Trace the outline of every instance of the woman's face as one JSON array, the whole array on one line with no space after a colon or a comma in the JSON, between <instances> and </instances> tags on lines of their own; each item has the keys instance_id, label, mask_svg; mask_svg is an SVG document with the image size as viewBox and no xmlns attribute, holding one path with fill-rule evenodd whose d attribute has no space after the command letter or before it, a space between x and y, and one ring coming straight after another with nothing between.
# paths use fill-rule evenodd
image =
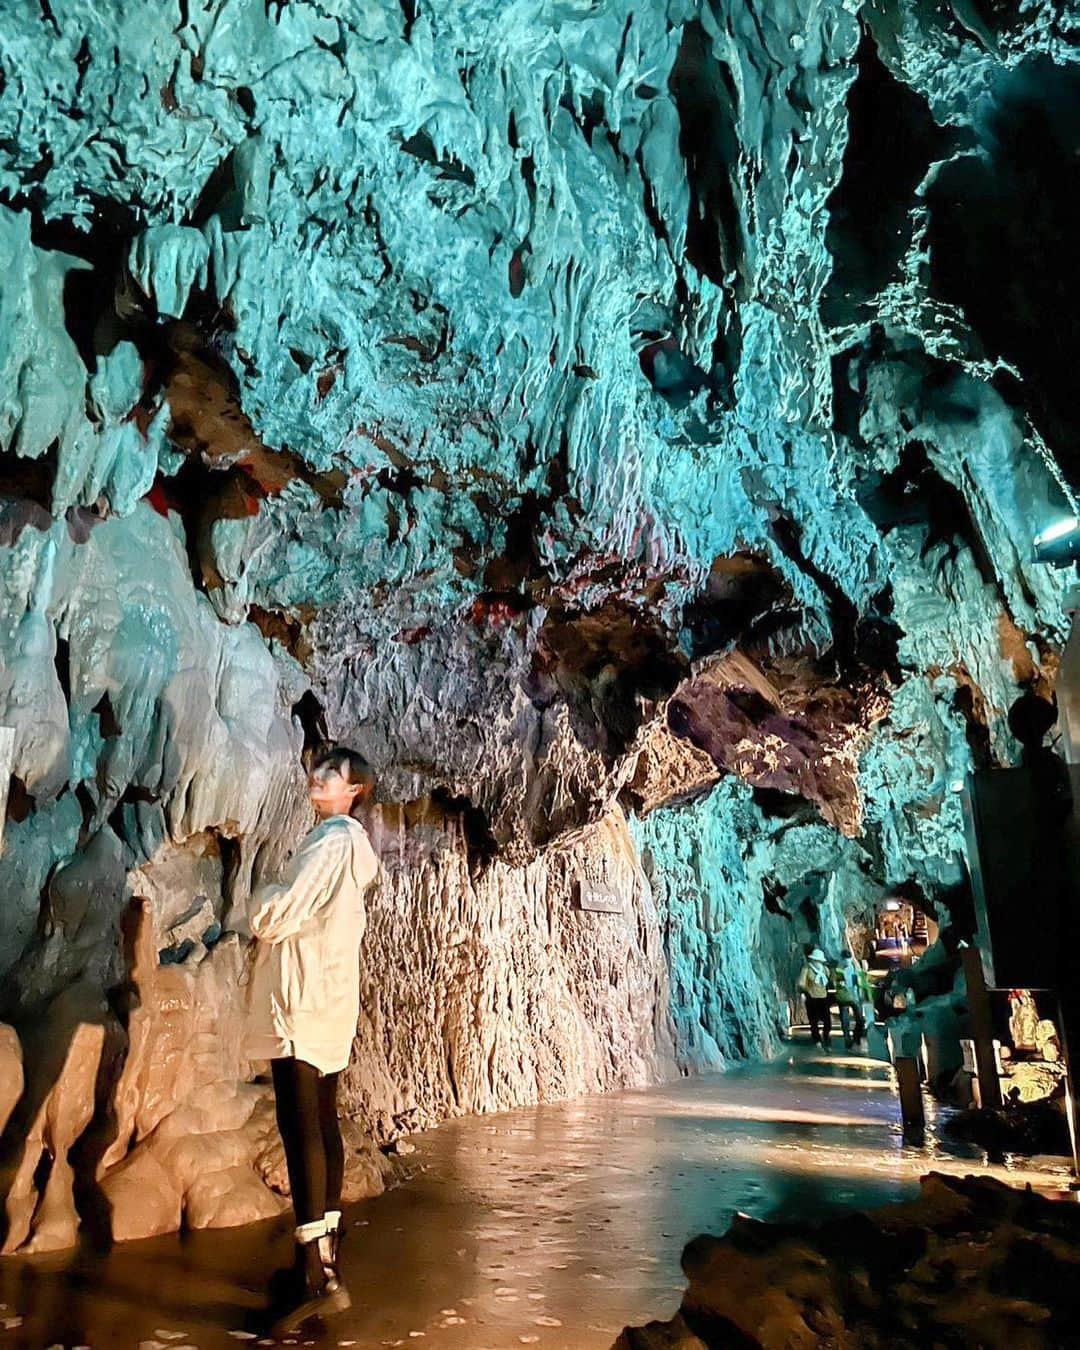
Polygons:
<instances>
[{"instance_id":1,"label":"woman's face","mask_svg":"<svg viewBox=\"0 0 1080 1350\"><path fill-rule=\"evenodd\" d=\"M364 785L350 783L338 768L323 766L313 770L308 777L309 799L317 814L322 818L349 813L354 803L364 792Z\"/></svg>"}]
</instances>

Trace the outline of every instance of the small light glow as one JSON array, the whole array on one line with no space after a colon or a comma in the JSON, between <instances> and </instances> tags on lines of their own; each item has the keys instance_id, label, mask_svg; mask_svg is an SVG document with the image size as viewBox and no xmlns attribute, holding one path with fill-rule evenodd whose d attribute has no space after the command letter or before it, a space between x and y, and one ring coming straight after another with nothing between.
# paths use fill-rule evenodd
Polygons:
<instances>
[{"instance_id":1,"label":"small light glow","mask_svg":"<svg viewBox=\"0 0 1080 1350\"><path fill-rule=\"evenodd\" d=\"M901 906L899 901L892 899L886 901L884 906L886 911L895 912L900 910Z\"/></svg>"},{"instance_id":2,"label":"small light glow","mask_svg":"<svg viewBox=\"0 0 1080 1350\"><path fill-rule=\"evenodd\" d=\"M893 1091L894 1083L889 1079L845 1079L831 1078L827 1080L829 1092L835 1089L854 1089L862 1091L875 1090ZM816 1075L790 1075L785 1081L804 1086L821 1086L822 1078ZM874 1067L892 1068L885 1062L874 1061ZM832 1066L835 1061L825 1061Z\"/></svg>"},{"instance_id":3,"label":"small light glow","mask_svg":"<svg viewBox=\"0 0 1080 1350\"><path fill-rule=\"evenodd\" d=\"M1034 543L1036 548L1061 538L1077 530L1080 525L1080 520L1074 515L1065 518L1036 536Z\"/></svg>"}]
</instances>

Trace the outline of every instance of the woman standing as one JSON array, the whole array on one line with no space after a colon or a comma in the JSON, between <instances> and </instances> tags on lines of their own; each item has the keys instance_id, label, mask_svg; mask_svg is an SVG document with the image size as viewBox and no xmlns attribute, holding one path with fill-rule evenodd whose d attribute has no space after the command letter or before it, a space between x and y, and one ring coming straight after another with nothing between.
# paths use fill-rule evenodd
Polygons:
<instances>
[{"instance_id":1,"label":"woman standing","mask_svg":"<svg viewBox=\"0 0 1080 1350\"><path fill-rule=\"evenodd\" d=\"M797 981L797 989L804 997L812 1042L828 1050L831 1036L831 1018L829 1009L830 993L830 974L824 953L820 947L815 947L809 954Z\"/></svg>"},{"instance_id":2,"label":"woman standing","mask_svg":"<svg viewBox=\"0 0 1080 1350\"><path fill-rule=\"evenodd\" d=\"M250 899L249 927L256 942L250 992L249 1055L271 1061L278 1128L283 1142L296 1223L294 1267L277 1301L274 1333L285 1334L313 1315L341 1311L351 1304L338 1269L344 1154L336 1107L337 1074L347 1066L359 1014L359 949L366 925L364 894L378 867L366 830L350 813L373 793L374 779L364 759L349 750L337 749L317 760L309 776L309 797L319 820L294 856L281 882L260 887Z\"/></svg>"}]
</instances>

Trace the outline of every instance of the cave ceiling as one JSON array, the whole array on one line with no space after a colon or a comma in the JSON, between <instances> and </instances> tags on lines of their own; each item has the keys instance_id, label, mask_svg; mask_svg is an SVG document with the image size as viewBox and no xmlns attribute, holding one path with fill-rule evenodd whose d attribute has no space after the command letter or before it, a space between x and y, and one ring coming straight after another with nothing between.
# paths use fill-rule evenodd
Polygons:
<instances>
[{"instance_id":1,"label":"cave ceiling","mask_svg":"<svg viewBox=\"0 0 1080 1350\"><path fill-rule=\"evenodd\" d=\"M1071 366L1080 297L1070 254L1080 136L1080 19L1055 3L671 0L667 3L330 3L193 0L130 8L56 0L6 11L0 24L0 521L4 720L17 728L8 867L29 896L53 864L108 828L133 865L161 841L213 829L245 842L241 871L293 827L301 795L296 764L305 737L347 740L372 760L386 801L440 792L468 806L488 847L520 862L603 816L617 799L640 813L700 795L735 774L779 820L793 802L883 859L883 874L955 881L959 826L951 789L973 763L1008 762L1015 751L1003 717L1021 686L1049 694L1064 633L1064 575L1032 562L1032 536L1070 510L1077 440Z\"/></svg>"}]
</instances>

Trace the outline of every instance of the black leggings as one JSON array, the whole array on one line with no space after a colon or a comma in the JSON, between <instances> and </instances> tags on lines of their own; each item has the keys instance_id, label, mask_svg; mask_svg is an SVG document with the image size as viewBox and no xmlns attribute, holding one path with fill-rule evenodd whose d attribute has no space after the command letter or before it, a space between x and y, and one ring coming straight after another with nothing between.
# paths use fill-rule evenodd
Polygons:
<instances>
[{"instance_id":1,"label":"black leggings","mask_svg":"<svg viewBox=\"0 0 1080 1350\"><path fill-rule=\"evenodd\" d=\"M306 1061L294 1058L280 1058L271 1060L277 1123L283 1143L296 1222L300 1225L321 1219L327 1211L340 1209L344 1166L344 1152L336 1108L337 1073L323 1075Z\"/></svg>"}]
</instances>

